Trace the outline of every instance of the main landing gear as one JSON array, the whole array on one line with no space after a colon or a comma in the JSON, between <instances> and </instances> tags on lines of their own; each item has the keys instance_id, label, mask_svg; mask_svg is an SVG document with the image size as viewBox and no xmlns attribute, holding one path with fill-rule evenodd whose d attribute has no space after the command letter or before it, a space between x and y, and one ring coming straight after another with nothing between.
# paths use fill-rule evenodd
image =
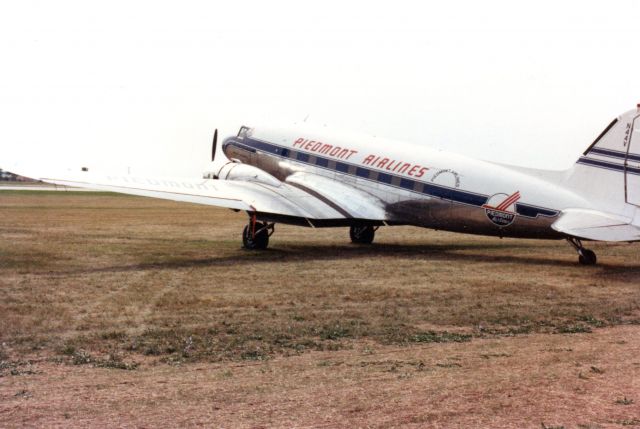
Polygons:
<instances>
[{"instance_id":1,"label":"main landing gear","mask_svg":"<svg viewBox=\"0 0 640 429\"><path fill-rule=\"evenodd\" d=\"M242 235L243 247L249 250L262 250L268 248L269 238L273 233L275 228L273 223L263 222L256 221L256 215L250 215L249 223L244 227ZM358 244L371 244L374 239L378 226L362 225L350 226L350 237L352 242Z\"/></svg>"},{"instance_id":2,"label":"main landing gear","mask_svg":"<svg viewBox=\"0 0 640 429\"><path fill-rule=\"evenodd\" d=\"M358 225L350 227L350 237L352 242L358 244L370 244L373 242L375 234L378 228L373 226L367 225Z\"/></svg>"},{"instance_id":3,"label":"main landing gear","mask_svg":"<svg viewBox=\"0 0 640 429\"><path fill-rule=\"evenodd\" d=\"M269 238L274 233L274 223L269 224L265 222L257 222L254 217L252 217L249 224L245 226L242 234L243 244L243 248L250 250L260 250L268 248Z\"/></svg>"},{"instance_id":4,"label":"main landing gear","mask_svg":"<svg viewBox=\"0 0 640 429\"><path fill-rule=\"evenodd\" d=\"M582 244L580 239L573 237L568 237L567 240L576 250L579 256L579 263L583 265L595 265L597 261L596 253L589 249L586 249Z\"/></svg>"}]
</instances>

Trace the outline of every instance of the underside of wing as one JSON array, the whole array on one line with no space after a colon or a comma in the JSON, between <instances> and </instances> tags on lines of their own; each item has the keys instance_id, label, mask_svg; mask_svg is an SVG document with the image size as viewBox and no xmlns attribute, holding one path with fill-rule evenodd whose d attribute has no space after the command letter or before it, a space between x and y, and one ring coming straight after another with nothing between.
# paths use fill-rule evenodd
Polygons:
<instances>
[{"instance_id":1,"label":"underside of wing","mask_svg":"<svg viewBox=\"0 0 640 429\"><path fill-rule=\"evenodd\" d=\"M632 220L621 216L598 211L581 209L568 209L563 211L560 217L552 226L553 230L572 236L584 239L602 241L636 241L640 240L640 228L631 223Z\"/></svg>"}]
</instances>

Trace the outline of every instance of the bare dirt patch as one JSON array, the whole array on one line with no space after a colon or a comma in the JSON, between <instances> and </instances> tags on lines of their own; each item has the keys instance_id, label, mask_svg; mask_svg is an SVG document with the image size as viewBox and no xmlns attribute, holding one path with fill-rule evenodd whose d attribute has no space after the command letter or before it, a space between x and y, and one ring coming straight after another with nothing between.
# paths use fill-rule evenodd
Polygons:
<instances>
[{"instance_id":1,"label":"bare dirt patch","mask_svg":"<svg viewBox=\"0 0 640 429\"><path fill-rule=\"evenodd\" d=\"M536 334L505 338L475 340L469 343L432 344L396 347L356 341L350 350L311 352L293 357L279 356L266 361L248 362L194 363L176 366L147 362L134 371L57 364L47 360L29 363L31 373L4 377L0 387L0 414L8 426L130 426L147 427L170 426L262 427L542 427L637 427L640 413L640 338L637 327L602 328L591 334L558 335Z\"/></svg>"}]
</instances>

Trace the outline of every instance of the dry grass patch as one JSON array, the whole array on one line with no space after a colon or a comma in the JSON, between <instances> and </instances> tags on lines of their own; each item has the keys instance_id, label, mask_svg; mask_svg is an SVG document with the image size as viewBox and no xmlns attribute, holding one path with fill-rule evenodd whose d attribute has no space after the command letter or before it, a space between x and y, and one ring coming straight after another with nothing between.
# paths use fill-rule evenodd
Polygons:
<instances>
[{"instance_id":1,"label":"dry grass patch","mask_svg":"<svg viewBox=\"0 0 640 429\"><path fill-rule=\"evenodd\" d=\"M277 226L268 252L248 252L240 248L240 234L246 216L221 209L109 194L2 192L0 200L0 339L22 353L43 348L57 353L70 347L97 356L122 356L129 360L151 356L166 362L240 360L258 360L308 351L350 348L359 340L401 345L429 342L467 341L474 338L533 333L587 333L599 327L640 322L640 267L635 246L594 244L602 262L598 267L580 267L572 250L564 242L507 240L459 235L405 227L381 228L373 246L351 246L346 229L311 229Z\"/></svg>"}]
</instances>

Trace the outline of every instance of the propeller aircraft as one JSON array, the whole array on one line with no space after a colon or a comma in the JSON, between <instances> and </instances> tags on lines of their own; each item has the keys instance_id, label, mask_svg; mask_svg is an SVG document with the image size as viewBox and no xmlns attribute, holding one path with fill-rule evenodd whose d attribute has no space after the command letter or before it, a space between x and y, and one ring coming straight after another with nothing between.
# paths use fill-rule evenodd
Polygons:
<instances>
[{"instance_id":1,"label":"propeller aircraft","mask_svg":"<svg viewBox=\"0 0 640 429\"><path fill-rule=\"evenodd\" d=\"M349 227L351 241L360 244L372 244L377 229L383 226L406 225L471 234L536 239L565 239L576 250L580 264L592 265L597 261L596 254L582 245L584 241L632 242L640 240L640 104L637 109L627 112L612 121L569 169L562 171L543 170L511 166L390 140L330 131L305 125L280 129L241 127L237 133L224 139L219 150L217 128L213 135L210 170L200 178L171 178L96 174L81 166L51 171L20 163L6 166L10 171L50 183L223 207L248 213L248 222L242 233L243 246L248 249L265 249L277 223L315 228Z\"/></svg>"}]
</instances>

